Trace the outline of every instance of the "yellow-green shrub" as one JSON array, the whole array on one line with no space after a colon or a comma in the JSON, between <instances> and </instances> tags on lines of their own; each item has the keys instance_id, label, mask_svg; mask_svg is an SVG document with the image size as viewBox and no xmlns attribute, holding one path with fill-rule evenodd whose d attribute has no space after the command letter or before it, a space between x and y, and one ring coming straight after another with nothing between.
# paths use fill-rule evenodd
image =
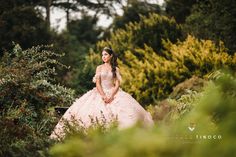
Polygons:
<instances>
[{"instance_id":1,"label":"yellow-green shrub","mask_svg":"<svg viewBox=\"0 0 236 157\"><path fill-rule=\"evenodd\" d=\"M189 78L193 75L199 76L203 76L214 70L222 68L230 68L234 69L236 61L234 57L227 54L223 44L221 45L221 49L218 49L212 41L208 40L200 40L192 36L188 36L184 42L179 41L175 44L168 41L163 42L165 47L164 56L159 55L150 47L146 45L144 49L138 48L133 51L131 50L125 51L123 59L127 61L125 62L120 61L121 71L124 80L122 86L124 89L135 96L136 99L144 105L153 103L156 100L166 98L171 91L173 87L184 80Z\"/></svg>"},{"instance_id":2,"label":"yellow-green shrub","mask_svg":"<svg viewBox=\"0 0 236 157\"><path fill-rule=\"evenodd\" d=\"M125 29L119 29L112 33L111 32L111 36L108 40L104 40L97 43L97 49L100 50L104 47L110 45L113 49L116 53L117 52L120 57L123 57L125 51L130 50L134 51L133 50L137 48L144 48L145 44L153 48L157 53L161 53L160 51L163 47L162 42L161 44L162 39L168 40L166 39L168 39L173 42L174 42L178 41L176 40L181 37L181 26L177 24L173 18L171 19L165 16L160 15L153 13L152 13L148 15L150 16L141 16L141 18L139 22L131 22L126 25Z\"/></svg>"}]
</instances>

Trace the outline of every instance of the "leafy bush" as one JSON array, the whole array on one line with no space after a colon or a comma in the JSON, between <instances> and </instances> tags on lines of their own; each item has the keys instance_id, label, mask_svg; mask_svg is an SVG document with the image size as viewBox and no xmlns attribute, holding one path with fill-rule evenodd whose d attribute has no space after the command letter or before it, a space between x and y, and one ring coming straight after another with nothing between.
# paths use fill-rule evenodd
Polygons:
<instances>
[{"instance_id":1,"label":"leafy bush","mask_svg":"<svg viewBox=\"0 0 236 157\"><path fill-rule=\"evenodd\" d=\"M167 97L172 91L174 86L183 81L189 78L193 75L201 77L215 70L222 68L228 68L235 69L236 61L236 56L231 56L226 53L226 49L225 49L222 44L221 49L218 49L212 41L208 40L200 40L192 36L188 36L184 42L179 41L175 44L168 41L163 42L165 49L164 53L166 57L158 55L150 46L145 46L143 50L139 48L134 51L129 50L125 51L124 59L130 62L124 62L120 61L121 71L124 80L122 85L125 90L133 95L140 103L144 105L148 104L152 104L156 101Z\"/></svg>"},{"instance_id":2,"label":"leafy bush","mask_svg":"<svg viewBox=\"0 0 236 157\"><path fill-rule=\"evenodd\" d=\"M45 23L43 15L38 10L35 6L38 2L34 1L35 2L29 2L23 1L19 2L13 1L9 1L7 2L1 1L0 19L1 23L0 28L0 55L2 56L3 52L10 50L13 48L12 41L19 43L23 48L28 48L34 45L44 44L53 42L52 41L52 33L46 23Z\"/></svg>"},{"instance_id":3,"label":"leafy bush","mask_svg":"<svg viewBox=\"0 0 236 157\"><path fill-rule=\"evenodd\" d=\"M55 66L58 65L65 67L56 60L55 57L60 57L61 55L51 52L48 47L37 46L27 50L22 50L17 44L13 50L12 54L6 53L5 54L1 61L1 70L0 79L1 77L0 91L2 108L8 107L9 105L14 104L14 107L24 103L33 105L37 109L45 108L46 106L65 105L70 104L73 100L73 91L55 83L54 76L56 75L56 71Z\"/></svg>"},{"instance_id":4,"label":"leafy bush","mask_svg":"<svg viewBox=\"0 0 236 157\"><path fill-rule=\"evenodd\" d=\"M194 102L199 99L202 95L202 91L205 86L206 86L207 82L208 81L204 80L204 85L202 85L202 80L198 79L201 81L197 82L193 82L191 81L196 81L196 77L192 77L191 79L187 80L182 83L178 84L174 89L175 89L168 98L149 106L148 107L149 112L151 113L154 120L158 123L169 123L181 118L186 114L191 111L194 107L193 102Z\"/></svg>"},{"instance_id":5,"label":"leafy bush","mask_svg":"<svg viewBox=\"0 0 236 157\"><path fill-rule=\"evenodd\" d=\"M181 37L181 26L176 23L174 19L170 19L164 16L159 15L154 13L149 14L149 16L141 16L139 22L130 22L130 23L126 25L125 29L119 29L112 33L110 38L109 39L105 41L101 41L97 43L98 50L100 50L104 47L110 45L113 49L114 51L118 53L119 57L122 58L127 50L131 50L132 51L137 48L144 48L145 44L153 48L155 52L160 54L163 47L162 42L161 44L162 39L168 40L166 39L168 39L173 42L174 42L178 41L176 40Z\"/></svg>"},{"instance_id":6,"label":"leafy bush","mask_svg":"<svg viewBox=\"0 0 236 157\"><path fill-rule=\"evenodd\" d=\"M186 18L186 21L183 29L185 33L192 34L198 38L214 40L217 45L220 41L223 41L228 49L228 53L233 55L234 54L236 50L236 46L235 42L236 38L233 34L235 33L235 27L236 23L235 19L236 9L236 1L227 0L223 1L213 0L209 0L205 1L198 2L194 5L191 10L191 14ZM220 49L220 45L218 45L219 47Z\"/></svg>"},{"instance_id":7,"label":"leafy bush","mask_svg":"<svg viewBox=\"0 0 236 157\"><path fill-rule=\"evenodd\" d=\"M180 83L174 87L173 86L173 91L171 93L168 97L173 99L177 99L181 97L182 95L187 94L188 94L190 90L191 91L201 92L202 88L206 85L207 81L206 79L201 78L194 75L189 79L185 80L185 81Z\"/></svg>"},{"instance_id":8,"label":"leafy bush","mask_svg":"<svg viewBox=\"0 0 236 157\"><path fill-rule=\"evenodd\" d=\"M35 124L34 128L28 124L24 123L17 119L13 117L11 113L14 112L20 112L16 110L14 110L3 116L1 114L0 119L0 123L1 127L0 134L0 144L1 148L0 152L0 156L17 157L26 156L24 157L29 157L33 156L38 157L42 157L49 154L47 149L54 143L48 138L48 134L50 130L51 132L52 127L55 123L52 118L53 117L47 116L42 117L43 120L38 120L37 124ZM28 120L29 122L29 117Z\"/></svg>"},{"instance_id":9,"label":"leafy bush","mask_svg":"<svg viewBox=\"0 0 236 157\"><path fill-rule=\"evenodd\" d=\"M22 50L19 45L15 45L12 53L7 53L1 58L0 71L0 114L0 123L2 127L0 132L1 138L0 143L1 147L0 156L4 155L7 156L40 156L40 150L48 146L49 142L47 137L50 133L55 122L52 115L48 110L51 107L58 105L63 106L71 104L74 99L74 91L56 83L54 77L56 74L55 66L67 67L59 62L54 58L62 56L51 51L50 50L50 46L37 46L26 50Z\"/></svg>"},{"instance_id":10,"label":"leafy bush","mask_svg":"<svg viewBox=\"0 0 236 157\"><path fill-rule=\"evenodd\" d=\"M140 15L147 16L151 13L156 13L160 14L161 13L161 9L160 5L156 4L153 4L141 1L127 1L127 5L123 7L123 12L122 16L115 16L115 17L111 26L109 26L113 29L111 30L115 30L119 28L125 28L125 25L129 23L130 22L139 22L140 20Z\"/></svg>"},{"instance_id":11,"label":"leafy bush","mask_svg":"<svg viewBox=\"0 0 236 157\"><path fill-rule=\"evenodd\" d=\"M95 85L92 81L93 76L95 75L96 67L100 64L102 63L101 56L101 55L96 53L92 50L90 50L90 51L84 58L82 62L80 62L81 64L78 68L74 68L73 70L68 73L68 84L73 87L75 88L76 94L80 95L86 93L87 91L92 89ZM72 81L69 81L70 80Z\"/></svg>"}]
</instances>

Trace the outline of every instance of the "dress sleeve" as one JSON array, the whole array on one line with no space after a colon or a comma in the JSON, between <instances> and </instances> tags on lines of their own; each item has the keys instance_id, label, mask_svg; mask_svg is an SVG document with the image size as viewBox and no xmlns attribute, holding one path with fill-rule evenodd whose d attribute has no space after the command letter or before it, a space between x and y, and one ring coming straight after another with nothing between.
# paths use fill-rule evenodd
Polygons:
<instances>
[{"instance_id":1,"label":"dress sleeve","mask_svg":"<svg viewBox=\"0 0 236 157\"><path fill-rule=\"evenodd\" d=\"M117 79L121 82L122 81L122 77L121 77L119 68L116 69L116 73Z\"/></svg>"},{"instance_id":2,"label":"dress sleeve","mask_svg":"<svg viewBox=\"0 0 236 157\"><path fill-rule=\"evenodd\" d=\"M96 72L92 80L92 82L96 83L97 79L100 79L100 72L101 74L100 69L98 66L96 69Z\"/></svg>"}]
</instances>

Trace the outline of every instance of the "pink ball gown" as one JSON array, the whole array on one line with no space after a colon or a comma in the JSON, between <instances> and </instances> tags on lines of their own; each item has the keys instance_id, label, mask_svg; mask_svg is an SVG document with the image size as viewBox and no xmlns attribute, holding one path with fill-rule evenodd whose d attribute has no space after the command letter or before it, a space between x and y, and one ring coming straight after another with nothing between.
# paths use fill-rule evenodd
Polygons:
<instances>
[{"instance_id":1,"label":"pink ball gown","mask_svg":"<svg viewBox=\"0 0 236 157\"><path fill-rule=\"evenodd\" d=\"M118 125L118 129L121 129L129 127L133 125L138 121L142 121L144 125L151 126L154 124L150 113L145 110L133 97L124 91L119 87L118 91L114 97L113 101L107 104L103 100L96 87L93 88L79 98L77 98L74 102L68 109L62 117L56 126L54 130L50 136L50 138L56 138L64 136L63 125L64 127L64 120L68 121L76 119L83 128L89 128L92 124L90 119L97 119L102 121L105 117L107 123L112 122L116 118ZM97 79L101 79L101 85L103 90L106 95L110 95L114 87L113 79L111 71L100 70L100 71L97 70L95 75L93 78L93 82L95 83ZM116 72L118 81L121 81L121 76L118 70Z\"/></svg>"}]
</instances>

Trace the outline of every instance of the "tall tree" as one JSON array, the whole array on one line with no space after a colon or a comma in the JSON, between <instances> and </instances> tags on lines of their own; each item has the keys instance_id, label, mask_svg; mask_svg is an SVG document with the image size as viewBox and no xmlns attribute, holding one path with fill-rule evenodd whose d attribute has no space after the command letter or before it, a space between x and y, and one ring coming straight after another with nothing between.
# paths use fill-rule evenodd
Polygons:
<instances>
[{"instance_id":1,"label":"tall tree","mask_svg":"<svg viewBox=\"0 0 236 157\"><path fill-rule=\"evenodd\" d=\"M51 7L53 0L43 0L41 4L45 4L44 5L46 12L46 22L48 26L49 28L50 26L50 22L51 10L50 12L51 8Z\"/></svg>"},{"instance_id":2,"label":"tall tree","mask_svg":"<svg viewBox=\"0 0 236 157\"><path fill-rule=\"evenodd\" d=\"M75 19L70 21L66 30L59 34L58 38L55 41L55 46L61 51L65 52L65 56L62 58L62 62L66 65L70 66L71 68L68 72L67 68L62 71L60 71L60 77L59 79L65 84L76 89L77 93L80 94L84 92L91 87L91 83L84 81L89 78L87 77L92 75L91 74L91 70L90 70L86 68L82 68L86 62L87 62L85 57L88 53L90 49L94 48L96 43L97 42L102 31L102 29L97 26L97 24L98 18L95 19L95 18L84 13L81 18L82 19ZM88 76L86 76L88 73L86 72L89 72Z\"/></svg>"},{"instance_id":3,"label":"tall tree","mask_svg":"<svg viewBox=\"0 0 236 157\"><path fill-rule=\"evenodd\" d=\"M167 39L175 43L178 39L182 37L181 26L178 24L176 22L173 18L168 18L168 17L153 13L152 13L147 16L141 16L141 18L139 22L132 22L127 25L125 29L118 29L112 33L110 38L106 40L101 41L97 43L97 48L101 49L105 46L110 45L113 49L115 52L119 52L119 58L123 58L125 54L125 51L129 50L133 50L134 55L135 53L134 49L139 48L144 48L146 44L147 45L153 48L155 52L156 52L161 55L165 55L162 52L163 49L162 40L167 40Z\"/></svg>"},{"instance_id":4,"label":"tall tree","mask_svg":"<svg viewBox=\"0 0 236 157\"><path fill-rule=\"evenodd\" d=\"M149 13L161 13L161 9L159 5L157 4L152 4L145 1L135 0L128 0L126 5L122 8L124 12L122 16L116 16L114 19L114 21L112 27L114 29L120 28L124 28L126 24L130 23L128 22L132 22L136 21L136 22L140 21L140 15L148 16Z\"/></svg>"},{"instance_id":5,"label":"tall tree","mask_svg":"<svg viewBox=\"0 0 236 157\"><path fill-rule=\"evenodd\" d=\"M48 44L48 41L49 43L51 37L50 32L44 21L43 17L40 12L40 11L36 9L36 7L39 2L40 1L34 0L35 1L25 0L20 0L22 1L15 0L3 1L5 0L0 0L1 5L0 6L0 52L11 49L12 41L19 43L23 48L27 48L33 46L33 45L44 44Z\"/></svg>"},{"instance_id":6,"label":"tall tree","mask_svg":"<svg viewBox=\"0 0 236 157\"><path fill-rule=\"evenodd\" d=\"M200 38L209 39L214 40L216 44L220 46L220 41L224 42L227 48L229 48L229 53L232 54L236 51L236 35L235 37L236 31L236 1L232 0L226 0L222 1L214 0L207 0L205 1L199 2L198 4L194 5L191 15L186 19L185 29L186 33L190 33Z\"/></svg>"},{"instance_id":7,"label":"tall tree","mask_svg":"<svg viewBox=\"0 0 236 157\"><path fill-rule=\"evenodd\" d=\"M165 0L165 10L167 15L171 17L174 17L178 23L184 23L187 16L190 15L192 6L198 2L200 0Z\"/></svg>"},{"instance_id":8,"label":"tall tree","mask_svg":"<svg viewBox=\"0 0 236 157\"><path fill-rule=\"evenodd\" d=\"M66 17L67 25L69 24L70 20L70 14L73 13L80 13L87 12L89 11L94 13L94 17L95 19L101 14L105 14L109 16L114 16L115 13L116 15L116 10L115 5L117 5L121 4L121 0L52 0L51 7L54 7L59 8L65 11L66 13ZM44 1L48 1L50 0L46 0Z\"/></svg>"},{"instance_id":9,"label":"tall tree","mask_svg":"<svg viewBox=\"0 0 236 157\"><path fill-rule=\"evenodd\" d=\"M71 20L68 25L68 29L69 33L74 35L75 37L76 35L77 40L82 43L87 43L96 44L97 40L98 42L98 37L102 30L98 27L96 26L98 19L90 16L86 14L83 14L81 18L82 19L75 20Z\"/></svg>"}]
</instances>

